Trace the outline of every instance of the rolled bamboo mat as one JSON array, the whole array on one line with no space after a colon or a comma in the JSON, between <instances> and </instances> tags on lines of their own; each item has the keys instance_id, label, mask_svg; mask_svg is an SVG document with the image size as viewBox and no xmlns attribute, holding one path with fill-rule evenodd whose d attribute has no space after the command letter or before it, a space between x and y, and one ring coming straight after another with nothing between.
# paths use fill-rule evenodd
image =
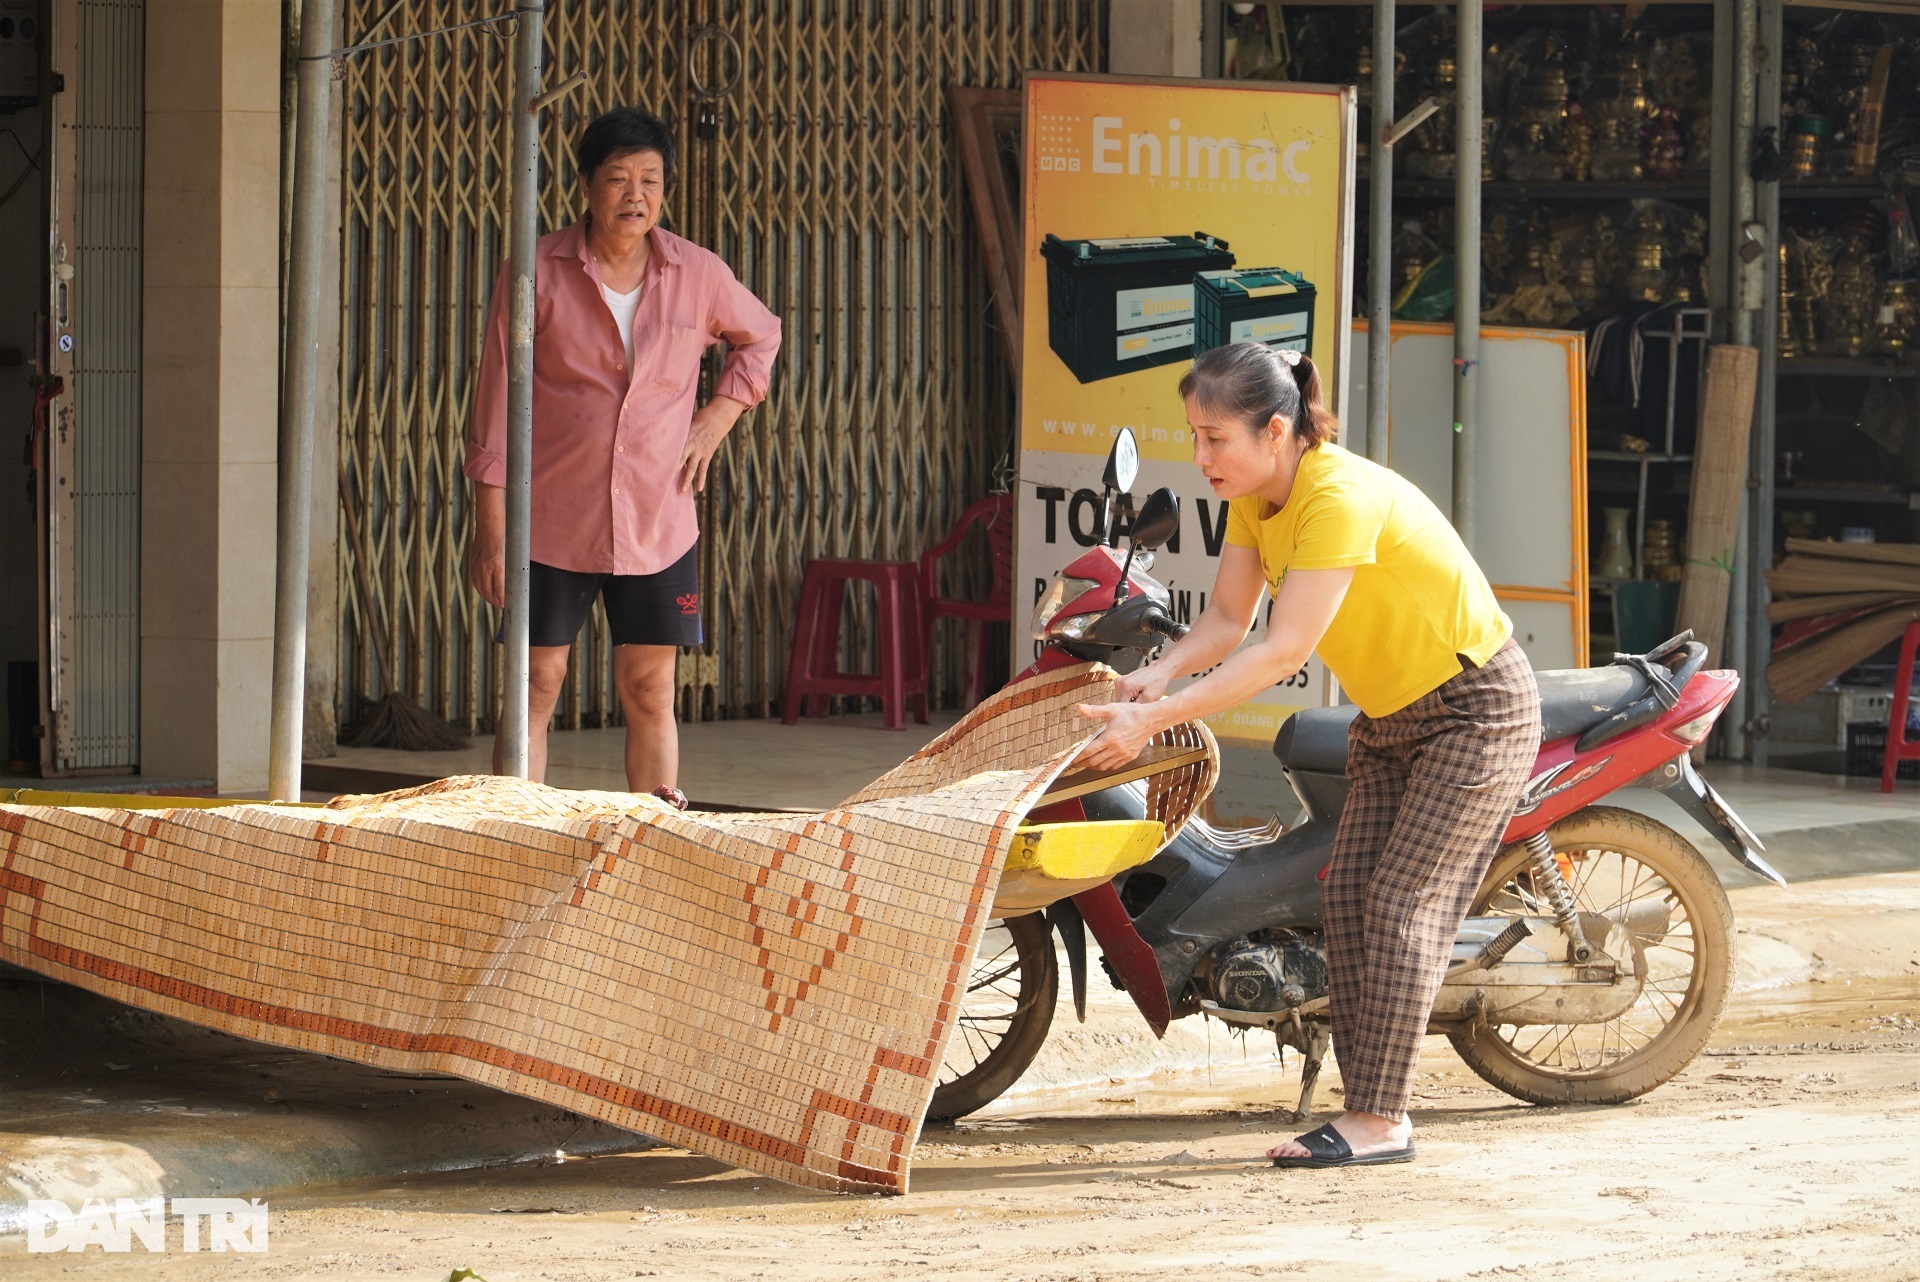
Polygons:
<instances>
[{"instance_id":1,"label":"rolled bamboo mat","mask_svg":"<svg viewBox=\"0 0 1920 1282\"><path fill-rule=\"evenodd\" d=\"M1787 552L1847 560L1920 567L1920 545L1895 543L1858 544L1795 538L1787 538L1786 545Z\"/></svg>"},{"instance_id":2,"label":"rolled bamboo mat","mask_svg":"<svg viewBox=\"0 0 1920 1282\"><path fill-rule=\"evenodd\" d=\"M1769 603L1766 613L1770 622L1778 623L1841 613L1903 601L1913 594L1897 592L1855 592L1814 596L1788 597ZM1769 585L1773 586L1773 576L1769 574Z\"/></svg>"},{"instance_id":3,"label":"rolled bamboo mat","mask_svg":"<svg viewBox=\"0 0 1920 1282\"><path fill-rule=\"evenodd\" d=\"M1920 603L1898 605L1861 617L1774 655L1767 668L1768 684L1775 698L1783 702L1797 702L1816 692L1824 684L1898 639L1910 623L1920 618Z\"/></svg>"},{"instance_id":4,"label":"rolled bamboo mat","mask_svg":"<svg viewBox=\"0 0 1920 1282\"><path fill-rule=\"evenodd\" d=\"M1769 585L1777 595L1816 596L1842 593L1887 591L1920 593L1920 567L1792 555L1767 574Z\"/></svg>"},{"instance_id":5,"label":"rolled bamboo mat","mask_svg":"<svg viewBox=\"0 0 1920 1282\"><path fill-rule=\"evenodd\" d=\"M1706 644L1710 659L1722 658L1740 507L1748 468L1748 447L1757 375L1757 348L1718 344L1709 349L1701 416L1693 470L1685 566L1677 611L1677 628L1691 628L1696 638Z\"/></svg>"}]
</instances>

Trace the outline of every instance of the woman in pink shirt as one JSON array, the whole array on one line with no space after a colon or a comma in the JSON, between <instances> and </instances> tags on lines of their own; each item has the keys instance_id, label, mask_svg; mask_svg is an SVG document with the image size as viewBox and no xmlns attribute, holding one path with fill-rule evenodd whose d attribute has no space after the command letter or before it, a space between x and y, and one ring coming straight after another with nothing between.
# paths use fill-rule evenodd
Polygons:
<instances>
[{"instance_id":1,"label":"woman in pink shirt","mask_svg":"<svg viewBox=\"0 0 1920 1282\"><path fill-rule=\"evenodd\" d=\"M657 226L676 168L676 140L660 118L637 108L618 108L589 124L577 145L577 166L588 211L578 222L541 238L536 249L531 548L529 770L535 781L544 777L547 726L566 673L569 650L597 595L604 600L615 650L615 677L627 726L624 766L631 791L656 793L685 806L677 785L678 748L674 711L677 648L702 645L695 500L719 444L741 415L764 398L781 324L717 256ZM504 609L505 455L508 267L502 266L491 297L465 468L476 494L470 577L485 601ZM704 348L723 339L730 348L708 404L694 407Z\"/></svg>"}]
</instances>

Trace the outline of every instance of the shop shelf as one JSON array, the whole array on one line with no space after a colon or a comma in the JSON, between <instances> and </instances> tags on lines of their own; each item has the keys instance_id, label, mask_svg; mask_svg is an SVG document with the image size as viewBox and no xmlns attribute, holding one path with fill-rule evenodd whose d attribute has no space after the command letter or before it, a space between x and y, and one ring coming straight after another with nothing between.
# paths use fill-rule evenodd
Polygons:
<instances>
[{"instance_id":1,"label":"shop shelf","mask_svg":"<svg viewBox=\"0 0 1920 1282\"><path fill-rule=\"evenodd\" d=\"M1596 450L1587 452L1589 460L1635 463L1643 461L1653 463L1684 463L1692 461L1692 456L1685 454L1672 454L1649 452L1611 451Z\"/></svg>"},{"instance_id":2,"label":"shop shelf","mask_svg":"<svg viewBox=\"0 0 1920 1282\"><path fill-rule=\"evenodd\" d=\"M1654 197L1666 199L1706 201L1709 197L1708 184L1702 181L1582 181L1556 180L1537 182L1499 181L1485 181L1480 186L1483 200L1609 201ZM1439 200L1452 200L1456 193L1452 180L1397 179L1393 190L1396 198ZM1363 173L1357 176L1359 185L1364 188L1371 179Z\"/></svg>"},{"instance_id":3,"label":"shop shelf","mask_svg":"<svg viewBox=\"0 0 1920 1282\"><path fill-rule=\"evenodd\" d=\"M1816 376L1913 378L1920 377L1920 365L1897 365L1866 358L1832 358L1799 357L1779 359L1778 369L1781 374Z\"/></svg>"},{"instance_id":4,"label":"shop shelf","mask_svg":"<svg viewBox=\"0 0 1920 1282\"><path fill-rule=\"evenodd\" d=\"M1906 493L1869 489L1857 489L1834 487L1775 487L1776 498L1798 501L1821 501L1887 505L1905 507L1910 506L1910 496Z\"/></svg>"}]
</instances>

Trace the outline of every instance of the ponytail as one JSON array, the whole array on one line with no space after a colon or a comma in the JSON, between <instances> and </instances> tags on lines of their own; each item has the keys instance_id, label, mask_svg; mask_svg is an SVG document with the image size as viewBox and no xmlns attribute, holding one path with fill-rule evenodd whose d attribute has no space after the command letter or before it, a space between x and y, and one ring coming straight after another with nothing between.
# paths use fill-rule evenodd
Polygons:
<instances>
[{"instance_id":1,"label":"ponytail","mask_svg":"<svg viewBox=\"0 0 1920 1282\"><path fill-rule=\"evenodd\" d=\"M1305 354L1247 341L1211 349L1201 354L1179 384L1180 397L1197 399L1205 409L1243 422L1252 430L1263 430L1274 415L1283 418L1310 449L1338 437L1339 423L1325 402L1320 375L1313 361Z\"/></svg>"}]
</instances>

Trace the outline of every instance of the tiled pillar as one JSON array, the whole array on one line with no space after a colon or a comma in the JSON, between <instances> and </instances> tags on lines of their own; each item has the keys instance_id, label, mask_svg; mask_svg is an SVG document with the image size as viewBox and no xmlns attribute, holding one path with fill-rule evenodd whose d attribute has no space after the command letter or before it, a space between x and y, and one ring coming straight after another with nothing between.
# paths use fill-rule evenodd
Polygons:
<instances>
[{"instance_id":1,"label":"tiled pillar","mask_svg":"<svg viewBox=\"0 0 1920 1282\"><path fill-rule=\"evenodd\" d=\"M223 790L263 787L266 779L272 638L276 475L281 7L277 0L147 0L142 564L141 764L148 775L211 777Z\"/></svg>"}]
</instances>

